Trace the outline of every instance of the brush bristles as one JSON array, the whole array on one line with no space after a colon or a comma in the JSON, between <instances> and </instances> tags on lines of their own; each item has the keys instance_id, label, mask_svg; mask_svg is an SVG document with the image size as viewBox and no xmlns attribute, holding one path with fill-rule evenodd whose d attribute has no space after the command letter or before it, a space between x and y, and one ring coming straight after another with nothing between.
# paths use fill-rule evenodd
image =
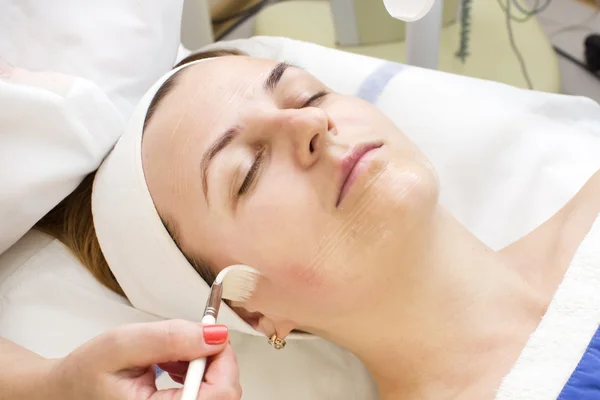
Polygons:
<instances>
[{"instance_id":1,"label":"brush bristles","mask_svg":"<svg viewBox=\"0 0 600 400\"><path fill-rule=\"evenodd\" d=\"M216 282L222 281L222 298L232 301L246 301L250 299L255 289L260 276L259 272L252 268L244 265L236 265L225 268L216 279Z\"/></svg>"}]
</instances>

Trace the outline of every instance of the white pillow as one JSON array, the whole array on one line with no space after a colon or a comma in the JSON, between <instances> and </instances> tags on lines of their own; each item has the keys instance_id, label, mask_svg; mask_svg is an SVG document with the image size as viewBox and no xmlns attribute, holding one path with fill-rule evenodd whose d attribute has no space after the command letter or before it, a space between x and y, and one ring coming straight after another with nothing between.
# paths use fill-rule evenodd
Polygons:
<instances>
[{"instance_id":1,"label":"white pillow","mask_svg":"<svg viewBox=\"0 0 600 400\"><path fill-rule=\"evenodd\" d=\"M157 78L172 67L178 51L183 0L103 0L89 1L67 0L32 0L0 3L0 64L0 166L0 254L21 237L33 224L73 190L88 172L95 170L121 133L124 125L138 100ZM17 72L6 63L22 68Z\"/></svg>"}]
</instances>

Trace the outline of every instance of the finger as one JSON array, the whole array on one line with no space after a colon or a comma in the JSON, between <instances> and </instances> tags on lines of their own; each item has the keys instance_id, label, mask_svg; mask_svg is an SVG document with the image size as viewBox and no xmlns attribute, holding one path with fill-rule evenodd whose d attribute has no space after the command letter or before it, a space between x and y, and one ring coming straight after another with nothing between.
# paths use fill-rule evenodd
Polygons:
<instances>
[{"instance_id":1,"label":"finger","mask_svg":"<svg viewBox=\"0 0 600 400\"><path fill-rule=\"evenodd\" d=\"M185 381L185 375L176 375L169 373L170 378L175 382L179 384L183 385Z\"/></svg>"},{"instance_id":2,"label":"finger","mask_svg":"<svg viewBox=\"0 0 600 400\"><path fill-rule=\"evenodd\" d=\"M236 356L230 345L228 345L223 351L212 358L209 361L205 375L205 380L208 385L215 386L221 388L239 388L239 374Z\"/></svg>"},{"instance_id":3,"label":"finger","mask_svg":"<svg viewBox=\"0 0 600 400\"><path fill-rule=\"evenodd\" d=\"M241 399L241 391L229 388L217 389L219 388L201 388L198 400L234 400ZM182 389L169 389L155 392L148 400L180 400L182 395Z\"/></svg>"},{"instance_id":4,"label":"finger","mask_svg":"<svg viewBox=\"0 0 600 400\"><path fill-rule=\"evenodd\" d=\"M152 394L148 400L180 400L181 396L181 390L179 389L167 389L165 390L161 390L156 392Z\"/></svg>"},{"instance_id":5,"label":"finger","mask_svg":"<svg viewBox=\"0 0 600 400\"><path fill-rule=\"evenodd\" d=\"M188 362L172 362L170 363L164 363L158 364L159 368L168 373L172 380L180 384L183 384L187 371L189 364Z\"/></svg>"},{"instance_id":6,"label":"finger","mask_svg":"<svg viewBox=\"0 0 600 400\"><path fill-rule=\"evenodd\" d=\"M241 388L239 384L239 377L236 356L229 344L223 351L210 359L207 368L204 381L201 386L198 395L198 400L208 400L223 399L232 400L241 398ZM182 388L175 391L172 389L155 392L150 400L179 400L182 393ZM173 378L174 381L183 384L183 379L179 381Z\"/></svg>"},{"instance_id":7,"label":"finger","mask_svg":"<svg viewBox=\"0 0 600 400\"><path fill-rule=\"evenodd\" d=\"M176 362L162 363L158 364L158 367L164 371L168 372L169 374L173 374L181 376L185 376L185 373L186 375L189 364L189 362L185 362L179 361L180 362Z\"/></svg>"},{"instance_id":8,"label":"finger","mask_svg":"<svg viewBox=\"0 0 600 400\"><path fill-rule=\"evenodd\" d=\"M97 360L97 366L106 372L115 372L131 368L178 361L189 361L197 358L206 357L219 353L225 346L227 339L227 329L222 325L210 325L204 326L194 322L179 320L171 320L158 322L126 325L113 330L102 335L87 344L87 350L93 353L90 359Z\"/></svg>"}]
</instances>

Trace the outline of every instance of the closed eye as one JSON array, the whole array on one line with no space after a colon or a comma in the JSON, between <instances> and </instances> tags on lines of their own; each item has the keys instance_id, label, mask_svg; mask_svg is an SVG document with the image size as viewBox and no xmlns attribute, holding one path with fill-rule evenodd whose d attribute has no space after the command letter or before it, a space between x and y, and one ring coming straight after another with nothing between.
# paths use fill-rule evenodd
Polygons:
<instances>
[{"instance_id":1,"label":"closed eye","mask_svg":"<svg viewBox=\"0 0 600 400\"><path fill-rule=\"evenodd\" d=\"M243 182L238 191L238 197L240 197L247 193L255 179L257 175L264 160L265 149L263 146L259 151L256 156L256 158L253 164L247 174Z\"/></svg>"},{"instance_id":2,"label":"closed eye","mask_svg":"<svg viewBox=\"0 0 600 400\"><path fill-rule=\"evenodd\" d=\"M330 93L326 91L320 91L312 96L303 104L301 108L309 107L310 106L314 106L318 105L321 100L323 100L324 97Z\"/></svg>"},{"instance_id":3,"label":"closed eye","mask_svg":"<svg viewBox=\"0 0 600 400\"><path fill-rule=\"evenodd\" d=\"M261 148L257 154L256 158L253 164L247 174L243 182L238 191L237 196L240 197L247 193L253 184L263 162L265 157L265 148ZM318 105L321 100L330 93L327 91L320 91L310 97L302 106L302 108Z\"/></svg>"}]
</instances>

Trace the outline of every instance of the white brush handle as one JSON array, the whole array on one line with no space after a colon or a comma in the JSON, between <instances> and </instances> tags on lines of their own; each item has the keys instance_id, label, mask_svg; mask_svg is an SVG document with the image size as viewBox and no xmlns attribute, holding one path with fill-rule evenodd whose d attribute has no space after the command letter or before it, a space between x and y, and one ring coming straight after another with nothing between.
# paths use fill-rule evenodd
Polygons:
<instances>
[{"instance_id":1,"label":"white brush handle","mask_svg":"<svg viewBox=\"0 0 600 400\"><path fill-rule=\"evenodd\" d=\"M188 370L186 374L182 396L180 400L197 400L198 393L202 382L207 362L207 357L192 360L189 364ZM212 316L209 315L204 317L201 322L205 325L213 325L216 323L216 319Z\"/></svg>"}]
</instances>

